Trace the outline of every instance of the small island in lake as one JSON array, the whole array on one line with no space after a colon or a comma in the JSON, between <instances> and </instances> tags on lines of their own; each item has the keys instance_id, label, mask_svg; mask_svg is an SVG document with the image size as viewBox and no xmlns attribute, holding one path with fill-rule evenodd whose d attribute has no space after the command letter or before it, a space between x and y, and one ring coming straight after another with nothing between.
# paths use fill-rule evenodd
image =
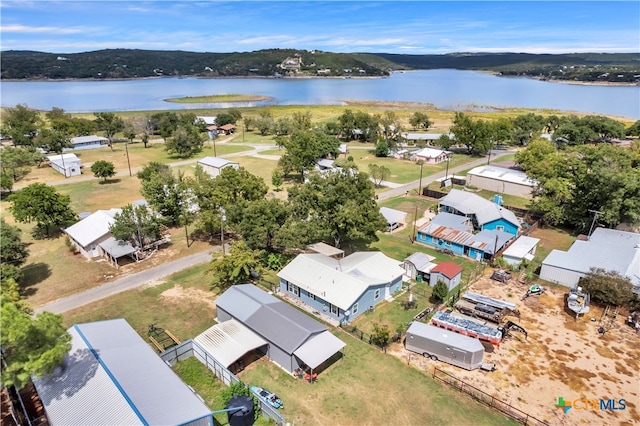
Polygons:
<instances>
[{"instance_id":1,"label":"small island in lake","mask_svg":"<svg viewBox=\"0 0 640 426\"><path fill-rule=\"evenodd\" d=\"M237 94L221 94L219 95L191 96L176 98L170 98L164 99L165 102L182 103L209 103L232 102L255 102L264 101L270 99L270 96L259 95Z\"/></svg>"}]
</instances>

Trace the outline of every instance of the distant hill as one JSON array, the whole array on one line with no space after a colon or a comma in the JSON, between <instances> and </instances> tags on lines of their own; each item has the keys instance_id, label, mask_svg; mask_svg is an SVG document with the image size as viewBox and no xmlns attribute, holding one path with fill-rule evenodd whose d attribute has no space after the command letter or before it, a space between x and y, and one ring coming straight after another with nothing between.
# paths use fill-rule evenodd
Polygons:
<instances>
[{"instance_id":1,"label":"distant hill","mask_svg":"<svg viewBox=\"0 0 640 426\"><path fill-rule=\"evenodd\" d=\"M215 78L213 77L272 77L313 76L326 77L387 76L390 72L399 70L434 69L449 68L453 69L490 71L506 76L523 76L555 80L597 81L623 83L640 83L640 54L616 54L594 53L572 54L484 53L456 53L441 55L411 55L380 53L355 53L351 54L289 49L272 49L239 53L201 53L197 52L117 49L69 54L61 54L30 51L2 51L1 79L128 79L167 76Z\"/></svg>"}]
</instances>

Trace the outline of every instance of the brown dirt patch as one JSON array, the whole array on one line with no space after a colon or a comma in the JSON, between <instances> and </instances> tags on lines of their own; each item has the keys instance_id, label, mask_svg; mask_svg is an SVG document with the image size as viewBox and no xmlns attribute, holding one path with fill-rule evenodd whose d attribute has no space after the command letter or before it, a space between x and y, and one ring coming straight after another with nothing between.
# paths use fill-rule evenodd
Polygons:
<instances>
[{"instance_id":1,"label":"brown dirt patch","mask_svg":"<svg viewBox=\"0 0 640 426\"><path fill-rule=\"evenodd\" d=\"M178 285L165 291L161 293L161 297L169 299L177 299L185 301L194 302L204 303L208 305L211 309L215 310L216 308L215 302L213 301L210 293L199 289L193 288L184 288Z\"/></svg>"},{"instance_id":2,"label":"brown dirt patch","mask_svg":"<svg viewBox=\"0 0 640 426\"><path fill-rule=\"evenodd\" d=\"M552 425L585 424L638 424L640 416L636 408L640 399L640 380L637 361L640 357L640 336L634 334L624 323L624 317L619 315L612 328L604 334L597 333L603 310L600 306L593 306L587 316L576 320L565 308L565 287L549 288L542 296L519 300L526 291L527 286L512 280L504 285L484 277L470 286L469 290L499 299L516 303L521 313L521 318L507 318L526 328L529 338L515 332L492 352L485 352L484 362L494 363L498 369L490 374L480 370L468 371L446 364L425 359L398 346L391 352L405 360L411 354L411 364L423 369L435 366L445 369L461 379L531 415ZM570 410L566 415L553 406L561 395L566 401L581 398L597 399L601 398L624 399L628 402L625 410L612 412L600 411Z\"/></svg>"}]
</instances>

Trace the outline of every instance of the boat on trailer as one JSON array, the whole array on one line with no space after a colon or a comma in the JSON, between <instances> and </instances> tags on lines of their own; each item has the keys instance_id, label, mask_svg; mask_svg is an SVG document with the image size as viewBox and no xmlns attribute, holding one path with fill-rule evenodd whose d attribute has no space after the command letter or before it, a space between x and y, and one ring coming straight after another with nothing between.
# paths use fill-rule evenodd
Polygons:
<instances>
[{"instance_id":1,"label":"boat on trailer","mask_svg":"<svg viewBox=\"0 0 640 426\"><path fill-rule=\"evenodd\" d=\"M582 287L578 286L569 290L567 297L567 304L568 308L576 314L576 317L580 315L589 312L590 308L590 293L583 291Z\"/></svg>"}]
</instances>

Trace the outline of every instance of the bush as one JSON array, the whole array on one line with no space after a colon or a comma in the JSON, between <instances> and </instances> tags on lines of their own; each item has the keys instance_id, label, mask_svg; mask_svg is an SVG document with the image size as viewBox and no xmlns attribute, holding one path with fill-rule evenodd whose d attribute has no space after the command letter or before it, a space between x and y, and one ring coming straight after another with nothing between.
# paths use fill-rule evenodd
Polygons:
<instances>
[{"instance_id":1,"label":"bush","mask_svg":"<svg viewBox=\"0 0 640 426\"><path fill-rule=\"evenodd\" d=\"M378 157L388 157L389 155L389 149L387 145L383 140L376 145L375 150L375 156Z\"/></svg>"},{"instance_id":2,"label":"bush","mask_svg":"<svg viewBox=\"0 0 640 426\"><path fill-rule=\"evenodd\" d=\"M433 289L432 295L436 300L443 301L446 299L449 293L449 290L447 286L442 280L438 280L436 284Z\"/></svg>"}]
</instances>

